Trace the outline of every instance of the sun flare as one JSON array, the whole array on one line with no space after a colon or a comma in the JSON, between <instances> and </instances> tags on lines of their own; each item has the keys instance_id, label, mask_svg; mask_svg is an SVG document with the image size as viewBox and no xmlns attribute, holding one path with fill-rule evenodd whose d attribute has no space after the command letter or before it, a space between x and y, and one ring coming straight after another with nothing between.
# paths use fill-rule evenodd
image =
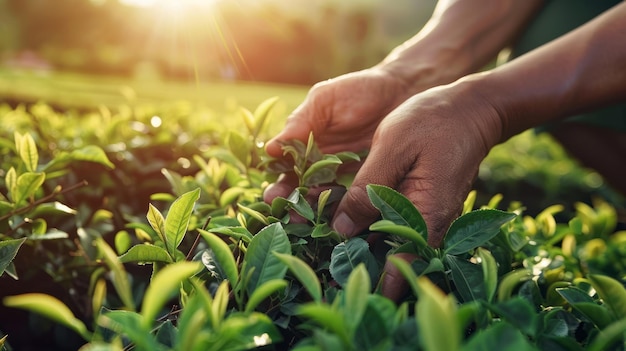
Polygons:
<instances>
[{"instance_id":1,"label":"sun flare","mask_svg":"<svg viewBox=\"0 0 626 351\"><path fill-rule=\"evenodd\" d=\"M205 8L210 7L220 0L119 0L122 4L130 6L146 8L166 10L179 11L187 11L196 9L201 8Z\"/></svg>"}]
</instances>

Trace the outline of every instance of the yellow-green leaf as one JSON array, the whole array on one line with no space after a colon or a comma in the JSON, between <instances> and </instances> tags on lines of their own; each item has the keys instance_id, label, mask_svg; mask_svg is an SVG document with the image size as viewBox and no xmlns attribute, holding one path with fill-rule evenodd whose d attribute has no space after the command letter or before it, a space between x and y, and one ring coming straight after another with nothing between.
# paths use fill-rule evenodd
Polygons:
<instances>
[{"instance_id":1,"label":"yellow-green leaf","mask_svg":"<svg viewBox=\"0 0 626 351\"><path fill-rule=\"evenodd\" d=\"M5 297L3 301L6 306L10 307L23 309L38 313L54 321L63 325L76 332L86 340L91 340L91 335L82 321L75 317L71 310L61 301L54 297L46 294L36 293L31 293L14 296Z\"/></svg>"},{"instance_id":2,"label":"yellow-green leaf","mask_svg":"<svg viewBox=\"0 0 626 351\"><path fill-rule=\"evenodd\" d=\"M167 266L157 273L153 278L145 293L141 311L142 319L142 323L144 327L149 328L154 322L157 315L162 308L165 302L170 299L173 294L180 288L181 282L199 271L201 267L201 263L197 262L182 261Z\"/></svg>"}]
</instances>

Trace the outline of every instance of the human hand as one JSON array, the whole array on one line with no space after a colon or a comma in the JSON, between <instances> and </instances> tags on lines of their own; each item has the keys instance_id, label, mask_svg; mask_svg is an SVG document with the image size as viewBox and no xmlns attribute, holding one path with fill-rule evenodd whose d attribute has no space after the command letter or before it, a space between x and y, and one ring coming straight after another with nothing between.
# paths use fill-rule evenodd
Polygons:
<instances>
[{"instance_id":1,"label":"human hand","mask_svg":"<svg viewBox=\"0 0 626 351\"><path fill-rule=\"evenodd\" d=\"M281 142L296 139L306 143L312 131L317 145L323 153L336 153L340 151L350 151L358 153L369 149L374 132L381 119L416 91L400 78L395 77L383 69L377 67L344 75L334 79L319 83L312 88L304 102L290 115L283 130L266 144L266 150L269 155L275 157L282 157ZM297 185L297 179L294 174L288 173L280 176L277 182L269 186L264 193L264 198L267 203L277 196L287 197ZM352 163L348 166L353 170L360 165Z\"/></svg>"},{"instance_id":2,"label":"human hand","mask_svg":"<svg viewBox=\"0 0 626 351\"><path fill-rule=\"evenodd\" d=\"M332 224L335 230L348 237L362 233L378 216L378 212L370 203L365 189L368 184L386 185L402 193L415 205L422 214L429 230L428 243L435 247L439 246L451 221L459 215L464 201L470 189L481 162L492 146L499 143L502 129L498 111L487 100L483 99L462 83L455 83L450 85L431 89L409 99L383 119L373 137L370 153L356 175L355 179L338 206Z\"/></svg>"}]
</instances>

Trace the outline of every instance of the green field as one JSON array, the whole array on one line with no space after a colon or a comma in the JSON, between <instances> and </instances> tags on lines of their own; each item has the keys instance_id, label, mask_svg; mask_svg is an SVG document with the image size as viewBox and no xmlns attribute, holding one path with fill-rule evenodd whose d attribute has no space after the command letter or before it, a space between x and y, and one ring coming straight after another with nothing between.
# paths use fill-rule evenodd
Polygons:
<instances>
[{"instance_id":1,"label":"green field","mask_svg":"<svg viewBox=\"0 0 626 351\"><path fill-rule=\"evenodd\" d=\"M260 83L184 82L153 80L136 80L118 77L93 76L73 73L49 72L35 72L4 69L0 68L0 102L30 102L43 101L56 106L84 108L90 108L102 105L113 108L122 104L157 104L174 101L187 101L207 106L217 111L236 105L251 108L256 106L262 101L273 96L279 96L285 110L293 110L305 97L308 87Z\"/></svg>"}]
</instances>

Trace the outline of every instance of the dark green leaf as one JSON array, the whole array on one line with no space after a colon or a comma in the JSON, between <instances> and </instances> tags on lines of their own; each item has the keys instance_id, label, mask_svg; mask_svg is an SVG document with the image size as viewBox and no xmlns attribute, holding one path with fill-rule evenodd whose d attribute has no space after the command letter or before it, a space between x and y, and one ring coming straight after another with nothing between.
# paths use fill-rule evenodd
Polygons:
<instances>
[{"instance_id":1,"label":"dark green leaf","mask_svg":"<svg viewBox=\"0 0 626 351\"><path fill-rule=\"evenodd\" d=\"M589 275L592 285L596 290L615 321L624 318L626 315L626 288L617 280L607 276L593 274L595 275Z\"/></svg>"},{"instance_id":2,"label":"dark green leaf","mask_svg":"<svg viewBox=\"0 0 626 351\"><path fill-rule=\"evenodd\" d=\"M291 272L300 282L303 285L314 301L321 302L322 296L322 291L320 281L316 274L310 266L302 260L295 256L273 252L288 268Z\"/></svg>"},{"instance_id":3,"label":"dark green leaf","mask_svg":"<svg viewBox=\"0 0 626 351\"><path fill-rule=\"evenodd\" d=\"M516 214L490 209L472 211L458 218L453 222L444 239L444 253L454 255L462 254L483 244L498 234L501 226L506 223L515 218Z\"/></svg>"},{"instance_id":4,"label":"dark green leaf","mask_svg":"<svg viewBox=\"0 0 626 351\"><path fill-rule=\"evenodd\" d=\"M215 257L220 266L223 270L232 287L236 286L239 280L239 273L237 264L232 251L228 244L216 235L201 229L198 230L209 246L212 250Z\"/></svg>"},{"instance_id":5,"label":"dark green leaf","mask_svg":"<svg viewBox=\"0 0 626 351\"><path fill-rule=\"evenodd\" d=\"M576 302L571 304L574 309L578 311L583 315L591 322L596 325L599 329L603 329L608 326L612 322L612 318L610 314L608 309L594 302Z\"/></svg>"},{"instance_id":6,"label":"dark green leaf","mask_svg":"<svg viewBox=\"0 0 626 351\"><path fill-rule=\"evenodd\" d=\"M367 301L367 306L353 338L358 350L374 350L378 347L380 347L391 341L390 339L392 331L395 330L394 319L396 311L396 306L392 301L379 295L368 295L366 299ZM380 349L388 349L384 347Z\"/></svg>"},{"instance_id":7,"label":"dark green leaf","mask_svg":"<svg viewBox=\"0 0 626 351\"><path fill-rule=\"evenodd\" d=\"M340 337L345 342L349 342L350 339L348 333L347 322L345 319L344 315L329 305L325 304L310 303L308 304L302 304L298 309L297 314L310 319L314 321L321 326L334 333Z\"/></svg>"},{"instance_id":8,"label":"dark green leaf","mask_svg":"<svg viewBox=\"0 0 626 351\"><path fill-rule=\"evenodd\" d=\"M315 214L310 204L306 200L302 194L296 189L290 195L287 200L288 202L288 206L301 216L313 223Z\"/></svg>"},{"instance_id":9,"label":"dark green leaf","mask_svg":"<svg viewBox=\"0 0 626 351\"><path fill-rule=\"evenodd\" d=\"M469 302L477 300L487 300L487 296L485 288L483 272L481 267L465 260L449 255L447 255L445 259L451 271L453 281L458 293L464 302Z\"/></svg>"},{"instance_id":10,"label":"dark green leaf","mask_svg":"<svg viewBox=\"0 0 626 351\"><path fill-rule=\"evenodd\" d=\"M339 244L335 246L331 254L330 271L333 278L340 286L345 287L351 273L359 263L364 263L370 275L371 281L376 281L378 276L378 267L374 255L370 252L368 243L363 239L355 237Z\"/></svg>"},{"instance_id":11,"label":"dark green leaf","mask_svg":"<svg viewBox=\"0 0 626 351\"><path fill-rule=\"evenodd\" d=\"M383 219L390 220L396 224L410 227L422 235L425 240L427 240L427 230L425 222L422 216L412 203L402 194L388 187L379 185L367 185L367 192L371 202L381 213Z\"/></svg>"},{"instance_id":12,"label":"dark green leaf","mask_svg":"<svg viewBox=\"0 0 626 351\"><path fill-rule=\"evenodd\" d=\"M496 350L501 351L536 351L536 349L530 344L526 338L518 329L507 323L497 323L488 328L477 333L463 346L462 351L492 351Z\"/></svg>"},{"instance_id":13,"label":"dark green leaf","mask_svg":"<svg viewBox=\"0 0 626 351\"><path fill-rule=\"evenodd\" d=\"M291 246L287 234L279 223L273 223L264 228L255 235L248 246L246 254L244 258L245 271L242 272L243 276L250 274L250 278L247 284L247 291L249 295L253 293L256 288L267 281L275 279L282 279L286 273L287 267L273 252L285 254L291 254Z\"/></svg>"},{"instance_id":14,"label":"dark green leaf","mask_svg":"<svg viewBox=\"0 0 626 351\"><path fill-rule=\"evenodd\" d=\"M493 312L512 325L516 327L525 334L532 337L536 336L538 325L539 317L528 301L522 298L517 297L497 304L487 304L487 307Z\"/></svg>"},{"instance_id":15,"label":"dark green leaf","mask_svg":"<svg viewBox=\"0 0 626 351\"><path fill-rule=\"evenodd\" d=\"M571 304L583 302L594 303L594 301L592 297L580 288L573 286L567 286L569 287L557 288L556 290L567 302Z\"/></svg>"},{"instance_id":16,"label":"dark green leaf","mask_svg":"<svg viewBox=\"0 0 626 351\"><path fill-rule=\"evenodd\" d=\"M159 343L171 348L173 347L178 333L178 331L173 324L171 320L168 320L162 324L158 329L156 333L156 341Z\"/></svg>"},{"instance_id":17,"label":"dark green leaf","mask_svg":"<svg viewBox=\"0 0 626 351\"><path fill-rule=\"evenodd\" d=\"M306 170L302 177L303 181L303 185L309 187L315 186L320 184L329 183L336 179L336 172L339 166L342 162L340 159L333 155L327 155L325 158L314 163Z\"/></svg>"},{"instance_id":18,"label":"dark green leaf","mask_svg":"<svg viewBox=\"0 0 626 351\"><path fill-rule=\"evenodd\" d=\"M22 244L25 242L26 238L22 238L20 239L15 239L0 241L0 275L1 277L5 270L13 260L17 254Z\"/></svg>"}]
</instances>

